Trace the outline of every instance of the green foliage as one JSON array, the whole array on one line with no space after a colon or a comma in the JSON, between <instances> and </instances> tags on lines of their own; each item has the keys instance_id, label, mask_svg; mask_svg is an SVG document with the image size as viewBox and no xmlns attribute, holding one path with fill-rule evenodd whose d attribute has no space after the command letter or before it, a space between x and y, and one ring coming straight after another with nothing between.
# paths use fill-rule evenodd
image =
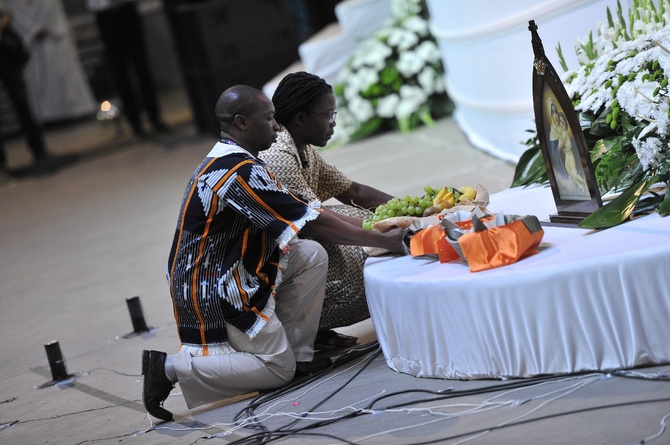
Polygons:
<instances>
[{"instance_id":1,"label":"green foliage","mask_svg":"<svg viewBox=\"0 0 670 445\"><path fill-rule=\"evenodd\" d=\"M528 148L522 155L516 166L513 180L512 187L525 186L533 184L548 184L549 181L544 161L538 139L536 134L524 143Z\"/></svg>"},{"instance_id":2,"label":"green foliage","mask_svg":"<svg viewBox=\"0 0 670 445\"><path fill-rule=\"evenodd\" d=\"M626 221L633 212L642 194L659 178L644 178L635 183L620 195L604 206L589 215L579 223L580 227L596 229L611 227Z\"/></svg>"}]
</instances>

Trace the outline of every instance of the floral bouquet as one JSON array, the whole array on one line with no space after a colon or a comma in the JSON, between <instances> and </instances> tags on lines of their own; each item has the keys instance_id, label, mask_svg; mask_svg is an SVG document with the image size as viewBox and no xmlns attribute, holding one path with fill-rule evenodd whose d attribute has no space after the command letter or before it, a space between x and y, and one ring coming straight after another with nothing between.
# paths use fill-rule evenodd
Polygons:
<instances>
[{"instance_id":1,"label":"floral bouquet","mask_svg":"<svg viewBox=\"0 0 670 445\"><path fill-rule=\"evenodd\" d=\"M392 0L392 18L372 35L363 41L340 73L334 87L338 105L338 123L336 138L342 142L358 139L389 129L398 129L403 132L407 132L423 124L432 125L435 118L447 116L452 112L453 106L445 91L443 76L444 72L439 49L429 29L427 18L427 9L424 0Z\"/></svg>"},{"instance_id":2,"label":"floral bouquet","mask_svg":"<svg viewBox=\"0 0 670 445\"><path fill-rule=\"evenodd\" d=\"M670 174L670 115L668 81L670 74L670 0L657 0L658 6L651 0L634 0L627 13L627 23L620 2L614 17L608 7L606 22L599 25L596 39L591 32L586 40L577 44L575 48L580 67L568 70L559 45L558 52L560 62L564 70L563 81L575 109L579 114L586 141L591 148L590 153L595 175L601 194L619 194L615 198L585 218L579 226L590 228L605 228L621 223L635 212L655 210L662 216L670 215L670 194L661 192L666 189ZM512 187L547 182L547 176L536 135L525 142L530 148L520 157ZM642 198L645 193L651 197Z\"/></svg>"}]
</instances>

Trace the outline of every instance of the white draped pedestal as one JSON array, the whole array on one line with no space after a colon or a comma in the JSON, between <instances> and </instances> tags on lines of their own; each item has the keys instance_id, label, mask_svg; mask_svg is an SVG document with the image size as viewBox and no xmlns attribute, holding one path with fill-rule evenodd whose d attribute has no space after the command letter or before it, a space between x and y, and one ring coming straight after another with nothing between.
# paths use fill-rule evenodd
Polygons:
<instances>
[{"instance_id":1,"label":"white draped pedestal","mask_svg":"<svg viewBox=\"0 0 670 445\"><path fill-rule=\"evenodd\" d=\"M544 227L545 235L538 253L509 266L475 273L459 261L441 264L431 257L382 257L369 259L365 267L365 280L372 321L388 366L397 371L420 377L459 379L528 377L535 375L626 368L670 362L670 219L653 214L606 230L595 232L576 228ZM511 189L491 196L490 211L512 214L535 214L542 220L555 211L550 188Z\"/></svg>"}]
</instances>

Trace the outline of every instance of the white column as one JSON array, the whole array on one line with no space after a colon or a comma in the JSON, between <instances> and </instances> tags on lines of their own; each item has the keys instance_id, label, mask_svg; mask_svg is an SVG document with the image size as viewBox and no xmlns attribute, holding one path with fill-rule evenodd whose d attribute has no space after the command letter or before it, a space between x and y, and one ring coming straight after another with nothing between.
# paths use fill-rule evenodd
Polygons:
<instances>
[{"instance_id":1,"label":"white column","mask_svg":"<svg viewBox=\"0 0 670 445\"><path fill-rule=\"evenodd\" d=\"M532 68L533 56L528 21L535 20L547 56L559 74L563 72L558 60L556 48L559 42L569 67L578 67L574 47L576 39L585 39L590 31L596 32L598 23L606 20L606 7L616 14L616 0L427 0L431 29L439 44L446 73L445 80L448 93L457 106L454 117L473 145L497 157L515 162L526 149L522 142L529 138L528 129L535 129L532 92ZM628 2L621 1L625 8Z\"/></svg>"}]
</instances>

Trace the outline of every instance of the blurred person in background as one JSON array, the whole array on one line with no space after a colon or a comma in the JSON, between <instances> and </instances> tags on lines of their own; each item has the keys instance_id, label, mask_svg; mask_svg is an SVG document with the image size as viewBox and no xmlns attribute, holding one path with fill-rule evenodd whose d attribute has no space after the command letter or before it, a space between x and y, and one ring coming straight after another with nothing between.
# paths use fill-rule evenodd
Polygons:
<instances>
[{"instance_id":1,"label":"blurred person in background","mask_svg":"<svg viewBox=\"0 0 670 445\"><path fill-rule=\"evenodd\" d=\"M50 122L59 122L93 115L96 110L96 102L87 78L84 72L61 0L5 0L6 5L13 11L15 28L21 35L31 55L24 69L25 80L28 88L28 95L36 119L43 124Z\"/></svg>"},{"instance_id":2,"label":"blurred person in background","mask_svg":"<svg viewBox=\"0 0 670 445\"><path fill-rule=\"evenodd\" d=\"M2 0L0 0L0 80L3 84L10 100L13 104L23 132L25 136L34 161L38 165L46 161L48 157L41 127L34 117L29 103L27 90L23 75L24 67L29 58L29 53L20 36L12 27L13 18L10 10ZM0 127L0 174L8 176L7 164L3 134Z\"/></svg>"},{"instance_id":3,"label":"blurred person in background","mask_svg":"<svg viewBox=\"0 0 670 445\"><path fill-rule=\"evenodd\" d=\"M137 4L134 0L87 0L87 7L95 14L101 38L104 43L109 66L121 101L122 109L136 136L143 137L147 134L142 123L142 112L146 111L147 116L154 130L158 132L164 132L168 129L162 119L153 78L149 67L143 27Z\"/></svg>"}]
</instances>

